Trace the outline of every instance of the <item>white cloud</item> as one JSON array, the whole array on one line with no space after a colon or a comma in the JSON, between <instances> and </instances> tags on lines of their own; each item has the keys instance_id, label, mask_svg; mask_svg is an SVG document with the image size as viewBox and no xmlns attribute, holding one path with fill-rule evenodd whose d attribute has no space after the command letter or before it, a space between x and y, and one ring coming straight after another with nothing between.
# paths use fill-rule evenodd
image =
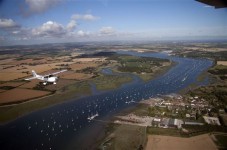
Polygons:
<instances>
[{"instance_id":1,"label":"white cloud","mask_svg":"<svg viewBox=\"0 0 227 150\"><path fill-rule=\"evenodd\" d=\"M77 24L75 20L71 20L67 25L67 27L66 27L68 31L72 31L76 28Z\"/></svg>"},{"instance_id":2,"label":"white cloud","mask_svg":"<svg viewBox=\"0 0 227 150\"><path fill-rule=\"evenodd\" d=\"M103 35L114 35L116 32L113 27L102 27L99 31L100 34Z\"/></svg>"},{"instance_id":3,"label":"white cloud","mask_svg":"<svg viewBox=\"0 0 227 150\"><path fill-rule=\"evenodd\" d=\"M89 32L85 32L81 30L80 29L77 33L78 36L81 37L87 37L91 34Z\"/></svg>"},{"instance_id":4,"label":"white cloud","mask_svg":"<svg viewBox=\"0 0 227 150\"><path fill-rule=\"evenodd\" d=\"M17 27L19 26L11 19L0 19L0 28L6 28L4 29L8 28L12 28Z\"/></svg>"},{"instance_id":5,"label":"white cloud","mask_svg":"<svg viewBox=\"0 0 227 150\"><path fill-rule=\"evenodd\" d=\"M49 9L49 8L53 6L63 0L25 0L25 1L27 4L29 8L29 12L36 13L41 13Z\"/></svg>"},{"instance_id":6,"label":"white cloud","mask_svg":"<svg viewBox=\"0 0 227 150\"><path fill-rule=\"evenodd\" d=\"M23 41L39 41L46 42L53 41L57 42L62 41L69 41L67 40L76 41L97 40L107 40L116 39L116 38L125 36L126 35L120 32L119 32L112 27L110 26L103 27L96 31L90 32L86 31L82 29L75 31L75 29L78 25L77 23L77 19L90 20L95 20L93 19L97 17L91 17L92 15L91 16L81 15L80 17L78 16L73 19L73 18L65 25L63 25L57 22L52 21L48 21L36 27L30 28L26 28L16 25L18 24L11 19L0 19L0 29L3 28L2 33L0 31L0 36L5 37L7 37L6 41L7 40L11 42L14 41L21 41L23 44ZM2 41L6 39L0 38L1 42Z\"/></svg>"},{"instance_id":7,"label":"white cloud","mask_svg":"<svg viewBox=\"0 0 227 150\"><path fill-rule=\"evenodd\" d=\"M66 31L63 25L60 24L52 21L49 21L45 23L41 26L32 30L32 34L35 36L48 37L62 37L65 33L66 35Z\"/></svg>"},{"instance_id":8,"label":"white cloud","mask_svg":"<svg viewBox=\"0 0 227 150\"><path fill-rule=\"evenodd\" d=\"M80 30L76 33L80 36L84 36L85 35L84 31Z\"/></svg>"},{"instance_id":9,"label":"white cloud","mask_svg":"<svg viewBox=\"0 0 227 150\"><path fill-rule=\"evenodd\" d=\"M79 20L92 21L99 19L101 17L94 16L91 14L83 14L85 15L79 14L75 14L73 15L72 15L71 19L75 20Z\"/></svg>"},{"instance_id":10,"label":"white cloud","mask_svg":"<svg viewBox=\"0 0 227 150\"><path fill-rule=\"evenodd\" d=\"M21 32L18 30L16 30L11 32L14 34L19 34Z\"/></svg>"}]
</instances>

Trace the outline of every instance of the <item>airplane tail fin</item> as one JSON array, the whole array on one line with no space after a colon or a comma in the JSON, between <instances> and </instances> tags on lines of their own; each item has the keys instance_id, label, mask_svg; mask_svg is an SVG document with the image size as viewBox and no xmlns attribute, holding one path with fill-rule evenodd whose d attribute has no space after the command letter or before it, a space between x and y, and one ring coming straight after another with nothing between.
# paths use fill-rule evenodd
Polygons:
<instances>
[{"instance_id":1,"label":"airplane tail fin","mask_svg":"<svg viewBox=\"0 0 227 150\"><path fill-rule=\"evenodd\" d=\"M32 72L33 77L37 77L37 75L35 71L33 69Z\"/></svg>"}]
</instances>

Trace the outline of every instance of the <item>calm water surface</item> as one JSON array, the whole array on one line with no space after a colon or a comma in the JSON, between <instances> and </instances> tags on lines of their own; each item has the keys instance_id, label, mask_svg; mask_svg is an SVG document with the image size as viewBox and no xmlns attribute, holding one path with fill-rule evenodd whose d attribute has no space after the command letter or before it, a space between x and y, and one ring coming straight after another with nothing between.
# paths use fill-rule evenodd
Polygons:
<instances>
[{"instance_id":1,"label":"calm water surface","mask_svg":"<svg viewBox=\"0 0 227 150\"><path fill-rule=\"evenodd\" d=\"M51 150L80 149L89 148L89 144L96 139L99 132L103 131L103 123L95 120L90 121L86 118L95 114L99 114L100 115L94 119L103 120L108 117L112 116L123 109L134 105L141 100L160 95L175 93L193 83L201 72L212 66L213 62L206 59L195 59L175 57L162 53L142 53L122 51L118 53L140 56L163 58L166 58L178 63L178 64L171 69L165 74L151 81L144 83L137 76L132 75L134 82L127 84L116 90L104 92L99 92L93 89L94 94L88 97L84 97L78 100L74 100L32 113L16 120L6 125L0 127L0 144L2 150L30 150L47 149ZM102 72L108 74L112 74L111 70L107 69Z\"/></svg>"}]
</instances>

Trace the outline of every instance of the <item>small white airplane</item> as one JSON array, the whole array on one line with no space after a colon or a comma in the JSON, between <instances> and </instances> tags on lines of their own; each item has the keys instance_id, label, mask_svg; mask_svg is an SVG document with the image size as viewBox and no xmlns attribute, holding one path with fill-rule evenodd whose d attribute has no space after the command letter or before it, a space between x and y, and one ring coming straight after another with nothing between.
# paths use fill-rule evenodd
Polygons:
<instances>
[{"instance_id":1,"label":"small white airplane","mask_svg":"<svg viewBox=\"0 0 227 150\"><path fill-rule=\"evenodd\" d=\"M57 76L53 76L55 75L66 71L68 70L63 70L56 72L46 75L42 75L44 76L36 74L36 73L33 69L32 72L33 77L25 79L26 80L38 79L44 81L43 84L44 85L48 84L46 83L51 83L56 84L56 82L58 78Z\"/></svg>"}]
</instances>

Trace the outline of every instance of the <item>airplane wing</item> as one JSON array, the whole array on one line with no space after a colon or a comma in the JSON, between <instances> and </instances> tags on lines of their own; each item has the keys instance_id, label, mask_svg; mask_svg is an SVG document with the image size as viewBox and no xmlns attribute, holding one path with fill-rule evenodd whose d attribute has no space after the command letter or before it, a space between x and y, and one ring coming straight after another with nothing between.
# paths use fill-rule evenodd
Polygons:
<instances>
[{"instance_id":1,"label":"airplane wing","mask_svg":"<svg viewBox=\"0 0 227 150\"><path fill-rule=\"evenodd\" d=\"M23 80L28 80L37 79L37 77L33 77L29 78Z\"/></svg>"},{"instance_id":2,"label":"airplane wing","mask_svg":"<svg viewBox=\"0 0 227 150\"><path fill-rule=\"evenodd\" d=\"M227 0L195 0L197 1L208 5L213 6L216 8L223 8L227 7Z\"/></svg>"},{"instance_id":3,"label":"airplane wing","mask_svg":"<svg viewBox=\"0 0 227 150\"><path fill-rule=\"evenodd\" d=\"M54 75L67 71L66 69L64 70L63 70L56 72L55 72L50 75Z\"/></svg>"}]
</instances>

